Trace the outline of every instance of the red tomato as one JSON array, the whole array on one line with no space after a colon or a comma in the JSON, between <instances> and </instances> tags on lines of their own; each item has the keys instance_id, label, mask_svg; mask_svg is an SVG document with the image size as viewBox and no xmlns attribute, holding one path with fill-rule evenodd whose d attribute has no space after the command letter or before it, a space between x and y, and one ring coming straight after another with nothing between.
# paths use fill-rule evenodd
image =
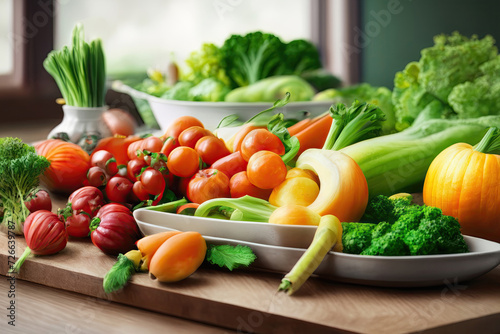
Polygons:
<instances>
[{"instance_id":1,"label":"red tomato","mask_svg":"<svg viewBox=\"0 0 500 334\"><path fill-rule=\"evenodd\" d=\"M109 152L114 156L116 160L118 165L124 165L128 162L129 158L127 152L128 148L130 144L141 139L139 136L130 136L126 137L124 136L116 135L112 137L107 137L100 140L94 150L94 152L101 150L105 150Z\"/></svg>"},{"instance_id":2,"label":"red tomato","mask_svg":"<svg viewBox=\"0 0 500 334\"><path fill-rule=\"evenodd\" d=\"M101 187L107 184L108 177L103 169L97 166L94 166L89 168L87 172L87 177L88 185L96 187Z\"/></svg>"},{"instance_id":3,"label":"red tomato","mask_svg":"<svg viewBox=\"0 0 500 334\"><path fill-rule=\"evenodd\" d=\"M141 236L139 229L131 211L122 204L115 203L111 203L103 206L98 212L96 216L92 219L90 227L91 233L91 239L94 244L105 253L111 255L117 255L120 253L124 254L129 251L136 248L135 243Z\"/></svg>"},{"instance_id":4,"label":"red tomato","mask_svg":"<svg viewBox=\"0 0 500 334\"><path fill-rule=\"evenodd\" d=\"M188 128L192 126L197 126L204 127L203 123L195 117L191 116L181 116L174 120L169 126L162 137L162 138L166 138L171 137L177 140L181 132Z\"/></svg>"},{"instance_id":5,"label":"red tomato","mask_svg":"<svg viewBox=\"0 0 500 334\"><path fill-rule=\"evenodd\" d=\"M247 165L247 161L244 160L241 155L241 152L237 151L219 159L213 163L210 167L218 170L224 173L230 178L235 174L242 171L246 171Z\"/></svg>"},{"instance_id":6,"label":"red tomato","mask_svg":"<svg viewBox=\"0 0 500 334\"><path fill-rule=\"evenodd\" d=\"M136 158L143 159L144 155L143 151L154 152L160 152L163 146L163 141L158 137L154 136L151 136L135 142L129 145L127 152L128 154L128 158L131 160Z\"/></svg>"},{"instance_id":7,"label":"red tomato","mask_svg":"<svg viewBox=\"0 0 500 334\"><path fill-rule=\"evenodd\" d=\"M52 204L51 199L49 194L46 190L40 189L36 189L33 193L29 195L28 201L25 202L25 204L28 209L31 213L40 210L44 210L51 211L52 209Z\"/></svg>"},{"instance_id":8,"label":"red tomato","mask_svg":"<svg viewBox=\"0 0 500 334\"><path fill-rule=\"evenodd\" d=\"M75 144L57 139L47 139L35 145L37 154L43 156L49 160L51 164L40 177L40 180L48 189L56 192L69 193L81 187L86 179L87 172L89 168L90 156L81 147Z\"/></svg>"},{"instance_id":9,"label":"red tomato","mask_svg":"<svg viewBox=\"0 0 500 334\"><path fill-rule=\"evenodd\" d=\"M145 161L141 159L131 159L127 164L127 177L133 182L134 182L138 180L138 176L141 172L144 167L148 167Z\"/></svg>"},{"instance_id":10,"label":"red tomato","mask_svg":"<svg viewBox=\"0 0 500 334\"><path fill-rule=\"evenodd\" d=\"M94 217L98 210L105 204L104 197L102 193L98 188L91 186L86 186L79 189L74 192L69 196L68 201L67 207L71 208L75 214L83 212L91 217Z\"/></svg>"},{"instance_id":11,"label":"red tomato","mask_svg":"<svg viewBox=\"0 0 500 334\"><path fill-rule=\"evenodd\" d=\"M185 146L181 146L176 148L172 151L168 157L167 162L167 166L169 170L173 175L181 177L188 177L194 175L200 166L200 158L197 152L192 148Z\"/></svg>"},{"instance_id":12,"label":"red tomato","mask_svg":"<svg viewBox=\"0 0 500 334\"><path fill-rule=\"evenodd\" d=\"M56 253L65 248L68 238L65 225L56 214L46 210L38 210L27 217L24 224L24 235L27 245L35 255L47 255Z\"/></svg>"},{"instance_id":13,"label":"red tomato","mask_svg":"<svg viewBox=\"0 0 500 334\"><path fill-rule=\"evenodd\" d=\"M161 172L152 168L147 168L141 175L140 180L144 188L149 194L154 195L158 195L164 191L166 186L165 181Z\"/></svg>"},{"instance_id":14,"label":"red tomato","mask_svg":"<svg viewBox=\"0 0 500 334\"><path fill-rule=\"evenodd\" d=\"M81 238L89 236L90 231L89 226L91 221L91 217L83 213L78 213L80 214L73 215L65 219L66 229L69 236L74 237Z\"/></svg>"},{"instance_id":15,"label":"red tomato","mask_svg":"<svg viewBox=\"0 0 500 334\"><path fill-rule=\"evenodd\" d=\"M173 149L179 146L179 144L178 142L175 138L171 137L167 137L164 141L164 143L160 151L161 154L162 152L165 156L169 157L168 156Z\"/></svg>"},{"instance_id":16,"label":"red tomato","mask_svg":"<svg viewBox=\"0 0 500 334\"><path fill-rule=\"evenodd\" d=\"M133 184L133 188L132 189L134 194L140 202L141 201L145 201L149 200L149 194L144 187L141 181L137 181Z\"/></svg>"},{"instance_id":17,"label":"red tomato","mask_svg":"<svg viewBox=\"0 0 500 334\"><path fill-rule=\"evenodd\" d=\"M189 182L187 189L187 198L192 202L200 204L208 200L215 198L230 197L229 178L224 174L215 169L204 169L193 175Z\"/></svg>"},{"instance_id":18,"label":"red tomato","mask_svg":"<svg viewBox=\"0 0 500 334\"><path fill-rule=\"evenodd\" d=\"M275 135L266 129L254 129L247 134L243 140L241 144L241 150L242 156L247 162L253 154L259 151L265 150L273 152L279 155L285 154L285 148L279 137Z\"/></svg>"},{"instance_id":19,"label":"red tomato","mask_svg":"<svg viewBox=\"0 0 500 334\"><path fill-rule=\"evenodd\" d=\"M114 176L118 171L117 162L113 155L109 152L104 150L98 150L93 153L91 157L90 166L97 166L104 170L108 176Z\"/></svg>"},{"instance_id":20,"label":"red tomato","mask_svg":"<svg viewBox=\"0 0 500 334\"><path fill-rule=\"evenodd\" d=\"M270 189L275 187L285 180L287 172L287 169L285 164L279 155L270 151L260 151L253 154L248 161L247 170L248 179L249 179L251 183L260 188L265 189Z\"/></svg>"},{"instance_id":21,"label":"red tomato","mask_svg":"<svg viewBox=\"0 0 500 334\"><path fill-rule=\"evenodd\" d=\"M231 177L230 182L230 193L232 198L238 198L247 195L254 197L260 198L266 200L268 200L271 193L273 189L263 189L259 188L250 182L246 171L242 171L235 174Z\"/></svg>"},{"instance_id":22,"label":"red tomato","mask_svg":"<svg viewBox=\"0 0 500 334\"><path fill-rule=\"evenodd\" d=\"M129 179L121 176L115 175L110 179L106 185L105 190L106 195L109 201L114 202L123 203L127 203L128 198L132 190L133 184Z\"/></svg>"},{"instance_id":23,"label":"red tomato","mask_svg":"<svg viewBox=\"0 0 500 334\"><path fill-rule=\"evenodd\" d=\"M203 162L204 162L208 165L211 165L219 159L224 157L230 154L230 152L226 146L224 141L214 136L204 136L197 141L195 148Z\"/></svg>"},{"instance_id":24,"label":"red tomato","mask_svg":"<svg viewBox=\"0 0 500 334\"><path fill-rule=\"evenodd\" d=\"M180 133L178 139L179 145L194 148L198 140L205 136L214 136L212 132L211 131L200 126L191 126Z\"/></svg>"},{"instance_id":25,"label":"red tomato","mask_svg":"<svg viewBox=\"0 0 500 334\"><path fill-rule=\"evenodd\" d=\"M87 237L90 231L89 226L90 220L96 215L98 210L105 204L103 193L98 188L91 186L86 186L77 190L70 195L67 202L65 209L59 209L58 212L59 217L65 222L68 235L74 237Z\"/></svg>"}]
</instances>

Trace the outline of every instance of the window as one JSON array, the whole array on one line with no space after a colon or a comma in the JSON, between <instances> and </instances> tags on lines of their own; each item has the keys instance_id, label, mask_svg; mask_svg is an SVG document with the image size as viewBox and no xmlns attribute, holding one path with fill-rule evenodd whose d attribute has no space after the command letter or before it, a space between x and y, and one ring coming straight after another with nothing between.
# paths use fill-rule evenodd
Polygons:
<instances>
[{"instance_id":1,"label":"window","mask_svg":"<svg viewBox=\"0 0 500 334\"><path fill-rule=\"evenodd\" d=\"M163 67L173 57L181 63L191 52L199 49L204 42L210 42L220 45L231 33L245 33L257 30L274 33L285 41L298 38L311 38L311 0L254 0L250 1L236 0L213 0L209 1L191 0L176 1L154 0L137 1L133 0L118 0L110 1L88 0L86 1L66 1L61 3L56 2L57 8L55 39L55 47L59 48L69 43L72 27L78 22L82 22L88 39L101 37L106 52L108 73L114 77L125 76L134 73L145 73L148 67Z\"/></svg>"},{"instance_id":2,"label":"window","mask_svg":"<svg viewBox=\"0 0 500 334\"><path fill-rule=\"evenodd\" d=\"M14 60L13 44L9 36L13 36L13 0L1 0L0 3L0 68L0 75L12 74L13 70L13 58Z\"/></svg>"}]
</instances>

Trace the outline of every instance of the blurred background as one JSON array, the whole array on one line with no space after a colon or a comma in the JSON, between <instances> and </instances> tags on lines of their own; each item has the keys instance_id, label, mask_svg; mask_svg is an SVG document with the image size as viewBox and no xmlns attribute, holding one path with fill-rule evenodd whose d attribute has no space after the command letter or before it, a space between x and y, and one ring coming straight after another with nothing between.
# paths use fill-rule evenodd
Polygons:
<instances>
[{"instance_id":1,"label":"blurred background","mask_svg":"<svg viewBox=\"0 0 500 334\"><path fill-rule=\"evenodd\" d=\"M456 30L465 35L476 34L480 37L489 34L499 41L500 31L496 16L500 7L500 2L493 0L284 0L185 0L181 1L165 0L0 0L0 136L4 136L11 123L31 123L35 126L57 124L62 118L61 107L55 101L60 95L53 79L47 74L42 65L44 59L51 50L70 44L71 31L77 22L83 23L87 39L101 38L105 49L109 82L118 79L143 78L148 68L164 68L172 60L180 62L206 42L220 44L233 33L242 34L257 30L274 33L285 41L302 38L312 41L319 49L324 67L341 79L344 86L364 82L392 89L394 75L410 61L419 59L421 49L433 45L433 36L442 33L450 33ZM107 103L134 112L134 102L126 96L110 91L107 96Z\"/></svg>"}]
</instances>

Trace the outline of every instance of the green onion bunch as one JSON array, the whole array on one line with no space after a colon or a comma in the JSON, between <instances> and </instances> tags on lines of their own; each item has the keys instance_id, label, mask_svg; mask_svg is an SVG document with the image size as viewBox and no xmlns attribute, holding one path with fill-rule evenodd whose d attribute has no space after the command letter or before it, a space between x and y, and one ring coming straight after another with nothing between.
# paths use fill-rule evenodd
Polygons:
<instances>
[{"instance_id":1,"label":"green onion bunch","mask_svg":"<svg viewBox=\"0 0 500 334\"><path fill-rule=\"evenodd\" d=\"M72 35L72 43L71 47L65 46L60 50L52 50L44 61L43 66L54 79L67 105L81 107L99 107L104 106L105 102L106 82L106 72L104 52L102 47L102 43L100 39L93 40L89 43L85 42L84 37L84 31L82 25L77 24L73 30Z\"/></svg>"}]
</instances>

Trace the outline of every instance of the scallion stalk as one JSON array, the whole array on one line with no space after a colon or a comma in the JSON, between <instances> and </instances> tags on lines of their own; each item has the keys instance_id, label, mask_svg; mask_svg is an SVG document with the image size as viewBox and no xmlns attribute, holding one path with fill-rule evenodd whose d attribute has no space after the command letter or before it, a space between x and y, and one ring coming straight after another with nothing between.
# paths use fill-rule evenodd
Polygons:
<instances>
[{"instance_id":1,"label":"scallion stalk","mask_svg":"<svg viewBox=\"0 0 500 334\"><path fill-rule=\"evenodd\" d=\"M43 64L48 73L53 77L67 105L79 107L99 107L104 106L105 102L106 82L106 71L105 58L101 40L95 39L89 43L85 42L83 27L79 24L73 29L72 36L72 43L71 47L65 46L59 50L54 50L49 53Z\"/></svg>"}]
</instances>

